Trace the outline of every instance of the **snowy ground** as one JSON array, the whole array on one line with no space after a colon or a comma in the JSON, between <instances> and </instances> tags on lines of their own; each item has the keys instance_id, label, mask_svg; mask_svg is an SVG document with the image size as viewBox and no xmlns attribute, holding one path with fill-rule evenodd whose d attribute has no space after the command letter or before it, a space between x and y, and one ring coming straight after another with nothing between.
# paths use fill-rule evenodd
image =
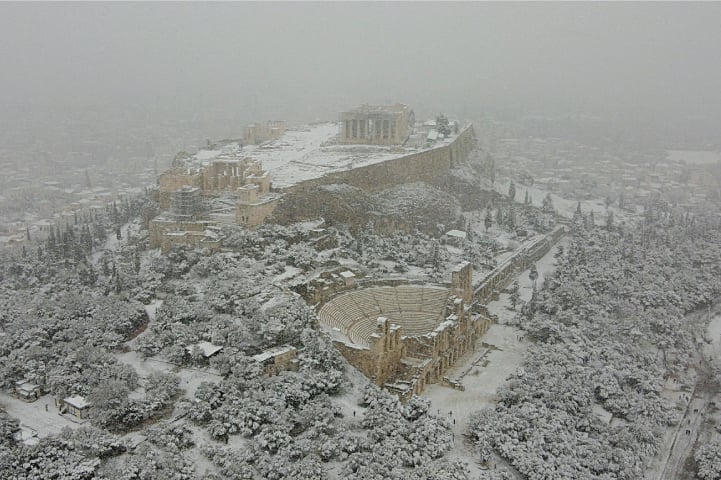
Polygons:
<instances>
[{"instance_id":1,"label":"snowy ground","mask_svg":"<svg viewBox=\"0 0 721 480\"><path fill-rule=\"evenodd\" d=\"M175 373L180 379L180 387L184 392L184 396L192 399L197 388L204 381L218 383L222 378L217 372L210 369L200 369L185 367L179 367L159 358L150 358L144 359L138 352L133 350L137 341L145 332L126 343L130 351L121 353L114 353L119 362L132 366L141 378L145 378L152 373L159 372L168 372ZM149 317L149 323L154 321L157 310L162 304L162 300L154 299L145 309Z\"/></svg>"},{"instance_id":2,"label":"snowy ground","mask_svg":"<svg viewBox=\"0 0 721 480\"><path fill-rule=\"evenodd\" d=\"M474 353L452 367L446 376L453 378L467 372L462 381L467 391L459 391L437 385L429 385L424 395L431 399L437 410L452 412L456 420L455 430L459 434L465 432L469 414L483 407L494 403L496 389L505 383L505 379L520 365L527 348L527 343L518 340L524 332L504 324L518 313L510 309L509 294L501 294L499 300L490 302L487 306L490 313L497 315L499 323L491 325L487 334L481 339L482 343ZM555 266L553 256L556 250L555 246L536 264L539 275L537 282L541 282L545 275L549 274ZM532 283L527 269L518 276L521 300L529 301L532 294Z\"/></svg>"},{"instance_id":3,"label":"snowy ground","mask_svg":"<svg viewBox=\"0 0 721 480\"><path fill-rule=\"evenodd\" d=\"M522 361L528 344L517 340L522 333L516 328L505 325L493 324L483 338L481 343L473 355L468 356L465 362L459 363L447 371L448 378L455 378L464 372L469 372L461 379L466 391L456 390L436 384L428 386L423 395L431 400L434 411L438 414L447 415L451 422L455 421L453 428L458 442L467 430L470 415L481 408L495 404L497 389L505 383L507 377L516 371Z\"/></svg>"},{"instance_id":4,"label":"snowy ground","mask_svg":"<svg viewBox=\"0 0 721 480\"><path fill-rule=\"evenodd\" d=\"M156 372L170 372L176 374L180 379L180 387L184 392L185 397L192 399L199 385L204 381L216 383L221 382L222 376L210 369L199 369L187 367L178 367L162 359L154 358L143 359L137 352L133 351L114 354L119 361L132 366L141 378L145 378L150 374Z\"/></svg>"},{"instance_id":5,"label":"snowy ground","mask_svg":"<svg viewBox=\"0 0 721 480\"><path fill-rule=\"evenodd\" d=\"M42 438L59 433L65 427L76 428L81 425L83 421L79 420L73 420L69 415L60 415L55 405L53 397L50 394L40 397L37 401L29 403L14 397L4 392L0 392L0 403L6 410L9 415L20 420L22 426L28 427L37 433L38 438Z\"/></svg>"},{"instance_id":6,"label":"snowy ground","mask_svg":"<svg viewBox=\"0 0 721 480\"><path fill-rule=\"evenodd\" d=\"M217 373L205 370L201 370L189 368L182 368L175 373L180 377L180 388L183 389L187 398L193 399L195 392L200 384L204 382L218 383L222 380L222 376Z\"/></svg>"},{"instance_id":7,"label":"snowy ground","mask_svg":"<svg viewBox=\"0 0 721 480\"><path fill-rule=\"evenodd\" d=\"M479 470L472 448L465 440L471 415L482 408L494 405L497 400L496 393L499 387L504 385L508 376L514 373L523 361L528 347L528 342L521 341L524 332L505 323L517 314L510 309L509 294L501 294L499 300L490 302L487 306L490 313L497 315L499 323L491 325L488 332L479 342L475 351L454 365L447 373L448 378L461 378L465 391L456 390L436 384L427 386L423 395L432 401L432 411L448 418L452 425L455 437L455 450L449 453L449 458L462 460L468 463L472 474ZM555 268L554 257L557 246L553 248L535 264L539 273L538 284ZM519 283L521 300L529 301L532 294L532 283L527 269L517 277ZM564 244L564 238L558 244Z\"/></svg>"},{"instance_id":8,"label":"snowy ground","mask_svg":"<svg viewBox=\"0 0 721 480\"><path fill-rule=\"evenodd\" d=\"M342 414L346 421L352 423L360 422L361 413L364 407L358 405L363 399L363 389L369 382L368 378L349 363L346 368L346 377L348 382L343 389L343 393L334 397L333 404L340 408Z\"/></svg>"},{"instance_id":9,"label":"snowy ground","mask_svg":"<svg viewBox=\"0 0 721 480\"><path fill-rule=\"evenodd\" d=\"M201 427L196 426L184 419L181 421L193 431L193 435L195 446L185 452L184 456L191 461L195 469L195 473L199 476L213 472L217 472L217 468L213 464L206 456L201 453L202 446L209 445L214 445L216 442L212 440L207 431ZM237 447L245 441L240 435L234 435L229 439L228 446Z\"/></svg>"}]
</instances>

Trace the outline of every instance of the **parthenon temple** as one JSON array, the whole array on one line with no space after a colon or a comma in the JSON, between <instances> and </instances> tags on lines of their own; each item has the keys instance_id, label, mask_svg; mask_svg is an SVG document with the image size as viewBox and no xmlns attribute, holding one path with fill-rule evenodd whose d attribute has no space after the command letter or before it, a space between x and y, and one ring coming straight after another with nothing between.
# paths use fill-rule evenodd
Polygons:
<instances>
[{"instance_id":1,"label":"parthenon temple","mask_svg":"<svg viewBox=\"0 0 721 480\"><path fill-rule=\"evenodd\" d=\"M341 131L340 142L346 144L398 145L405 142L414 123L414 112L405 105L401 104L387 105L369 105L365 104L356 109L340 113Z\"/></svg>"}]
</instances>

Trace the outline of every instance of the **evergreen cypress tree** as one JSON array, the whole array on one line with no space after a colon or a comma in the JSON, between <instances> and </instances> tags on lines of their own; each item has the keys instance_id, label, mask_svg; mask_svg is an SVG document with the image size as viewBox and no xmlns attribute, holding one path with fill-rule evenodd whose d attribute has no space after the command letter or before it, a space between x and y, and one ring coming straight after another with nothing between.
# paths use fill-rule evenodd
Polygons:
<instances>
[{"instance_id":1,"label":"evergreen cypress tree","mask_svg":"<svg viewBox=\"0 0 721 480\"><path fill-rule=\"evenodd\" d=\"M55 233L53 228L51 226L49 235L47 241L47 249L50 254L54 253L56 249L56 238Z\"/></svg>"},{"instance_id":2,"label":"evergreen cypress tree","mask_svg":"<svg viewBox=\"0 0 721 480\"><path fill-rule=\"evenodd\" d=\"M609 211L608 214L606 224L607 230L610 231L613 229L614 217L613 211Z\"/></svg>"}]
</instances>

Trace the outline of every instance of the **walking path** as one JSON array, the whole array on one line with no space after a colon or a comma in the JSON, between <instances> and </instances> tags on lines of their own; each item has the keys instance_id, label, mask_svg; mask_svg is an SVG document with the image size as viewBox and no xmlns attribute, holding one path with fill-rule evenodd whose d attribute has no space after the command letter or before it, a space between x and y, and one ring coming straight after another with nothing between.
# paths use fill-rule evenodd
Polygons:
<instances>
[{"instance_id":1,"label":"walking path","mask_svg":"<svg viewBox=\"0 0 721 480\"><path fill-rule=\"evenodd\" d=\"M436 384L427 385L423 395L432 401L431 411L444 416L451 422L455 438L455 447L448 455L449 459L466 461L471 469L471 474L478 476L480 470L472 443L468 439L468 429L472 414L497 402L496 390L506 383L508 377L516 372L522 363L529 343L522 340L524 332L506 323L518 313L510 309L510 295L502 293L497 301L488 302L488 310L498 318L498 322L491 325L488 331L479 342L474 352L462 359L447 371L446 375L450 378L461 378L465 391L456 390ZM538 284L555 269L555 254L558 247L554 246L535 264L539 273ZM532 294L532 282L529 277L529 269L518 274L517 280L520 288L520 296L522 300L529 301ZM496 462L512 472L512 468L499 458ZM564 238L556 245L566 243Z\"/></svg>"}]
</instances>

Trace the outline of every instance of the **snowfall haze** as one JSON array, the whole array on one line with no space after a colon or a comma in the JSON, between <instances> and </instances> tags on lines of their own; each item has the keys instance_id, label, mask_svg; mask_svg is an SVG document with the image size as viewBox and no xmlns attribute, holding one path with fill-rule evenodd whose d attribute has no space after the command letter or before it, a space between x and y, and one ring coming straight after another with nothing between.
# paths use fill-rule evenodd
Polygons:
<instances>
[{"instance_id":1,"label":"snowfall haze","mask_svg":"<svg viewBox=\"0 0 721 480\"><path fill-rule=\"evenodd\" d=\"M262 2L0 3L0 479L108 479L461 480L720 480L721 476L721 3Z\"/></svg>"},{"instance_id":2,"label":"snowfall haze","mask_svg":"<svg viewBox=\"0 0 721 480\"><path fill-rule=\"evenodd\" d=\"M258 118L331 119L343 108L364 102L402 101L425 112L449 111L467 117L490 111L516 115L586 114L621 119L629 123L690 128L721 119L721 31L718 27L721 5L715 3L611 4L504 3L290 3L195 4L177 3L144 4L6 3L0 5L0 96L4 125L11 130L18 114L39 118L50 108L81 119L86 108L99 109L108 116L128 117L128 121L151 123L155 119L211 117L210 112L242 122ZM236 127L226 125L229 134Z\"/></svg>"}]
</instances>

